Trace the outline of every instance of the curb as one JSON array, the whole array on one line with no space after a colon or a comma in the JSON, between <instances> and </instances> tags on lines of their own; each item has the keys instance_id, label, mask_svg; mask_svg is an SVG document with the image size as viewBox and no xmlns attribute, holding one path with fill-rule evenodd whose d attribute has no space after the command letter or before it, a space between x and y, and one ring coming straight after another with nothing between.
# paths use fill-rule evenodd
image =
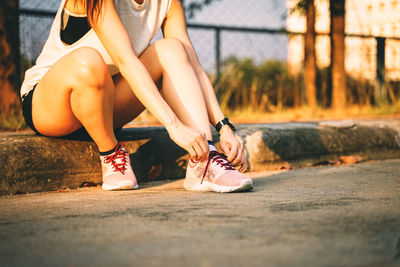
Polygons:
<instances>
[{"instance_id":1,"label":"curb","mask_svg":"<svg viewBox=\"0 0 400 267\"><path fill-rule=\"evenodd\" d=\"M247 129L242 129L240 134L244 137L246 149L248 153L248 160L251 171L260 171L280 168L301 167L314 165L324 161L337 160L340 156L353 155L361 156L363 160L371 160L395 158L400 157L400 120L394 120L366 121L326 121L310 123L287 123L271 125L260 125L248 126Z\"/></svg>"},{"instance_id":2,"label":"curb","mask_svg":"<svg viewBox=\"0 0 400 267\"><path fill-rule=\"evenodd\" d=\"M396 158L400 158L400 118L391 120L357 121L334 121L241 125L237 126L237 133L241 138L246 148L249 171L262 171L280 168L302 167L311 165L326 160L335 160L344 155L357 155L366 160ZM41 137L28 133L0 133L0 195L30 192L50 191L68 188L77 188L86 182L95 183L101 183L101 170L97 147L93 142ZM187 153L171 141L164 127L151 127L147 128L123 128L117 137L120 141L124 141L139 182L165 179L184 178L187 159ZM216 141L219 137L214 133L214 137Z\"/></svg>"}]
</instances>

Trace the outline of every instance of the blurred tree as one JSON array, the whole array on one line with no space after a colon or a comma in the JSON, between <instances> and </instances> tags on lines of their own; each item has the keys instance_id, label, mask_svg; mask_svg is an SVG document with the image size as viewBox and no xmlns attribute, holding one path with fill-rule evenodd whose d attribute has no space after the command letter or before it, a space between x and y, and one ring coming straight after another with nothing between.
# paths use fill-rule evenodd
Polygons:
<instances>
[{"instance_id":1,"label":"blurred tree","mask_svg":"<svg viewBox=\"0 0 400 267\"><path fill-rule=\"evenodd\" d=\"M312 108L316 108L316 72L317 74L316 65L316 57L315 42L316 38L315 31L315 9L314 0L302 0L305 1L306 15L306 22L307 20L305 39L305 79L307 99L307 104Z\"/></svg>"},{"instance_id":2,"label":"blurred tree","mask_svg":"<svg viewBox=\"0 0 400 267\"><path fill-rule=\"evenodd\" d=\"M332 107L340 109L345 107L346 103L346 85L345 62L345 4L345 0L330 0L330 9L331 23L330 27L331 43L331 70L332 92Z\"/></svg>"},{"instance_id":3,"label":"blurred tree","mask_svg":"<svg viewBox=\"0 0 400 267\"><path fill-rule=\"evenodd\" d=\"M304 74L306 90L307 104L312 108L316 108L316 78L317 74L315 42L316 38L315 27L315 20L316 20L314 0L299 0L294 8L290 12L299 12L304 15L306 15L306 32L304 38L304 53L305 57L304 62Z\"/></svg>"},{"instance_id":4,"label":"blurred tree","mask_svg":"<svg viewBox=\"0 0 400 267\"><path fill-rule=\"evenodd\" d=\"M20 80L19 71L19 41L18 34L19 24L18 26L19 18L19 1L11 0L1 0L0 9L0 114L7 114L12 106L19 106L19 100L16 91L19 87Z\"/></svg>"}]
</instances>

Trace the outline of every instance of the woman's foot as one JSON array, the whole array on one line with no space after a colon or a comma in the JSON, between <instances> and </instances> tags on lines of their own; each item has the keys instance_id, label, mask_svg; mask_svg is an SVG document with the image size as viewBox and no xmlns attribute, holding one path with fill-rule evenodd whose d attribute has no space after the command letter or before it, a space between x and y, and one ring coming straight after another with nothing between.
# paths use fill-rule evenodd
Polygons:
<instances>
[{"instance_id":1,"label":"woman's foot","mask_svg":"<svg viewBox=\"0 0 400 267\"><path fill-rule=\"evenodd\" d=\"M210 191L223 193L249 191L253 189L253 183L252 179L236 170L228 161L225 155L216 151L211 151L208 160L203 162L190 160L187 168L186 177L184 183L184 189L191 191Z\"/></svg>"},{"instance_id":2,"label":"woman's foot","mask_svg":"<svg viewBox=\"0 0 400 267\"><path fill-rule=\"evenodd\" d=\"M102 188L104 190L114 190L135 189L139 189L135 175L133 172L129 156L122 144L118 144L111 154L107 155L100 156L102 168L103 181Z\"/></svg>"}]
</instances>

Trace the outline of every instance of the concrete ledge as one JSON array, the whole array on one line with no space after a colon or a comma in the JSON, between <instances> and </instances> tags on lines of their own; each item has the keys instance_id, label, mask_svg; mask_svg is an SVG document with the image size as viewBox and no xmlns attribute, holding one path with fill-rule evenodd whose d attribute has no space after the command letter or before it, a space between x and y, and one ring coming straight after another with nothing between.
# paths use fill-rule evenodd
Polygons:
<instances>
[{"instance_id":1,"label":"concrete ledge","mask_svg":"<svg viewBox=\"0 0 400 267\"><path fill-rule=\"evenodd\" d=\"M248 160L251 171L258 171L272 169L284 166L285 168L308 166L326 160L335 160L344 155L359 155L365 160L396 158L400 157L400 120L388 120L384 121L328 121L312 123L290 123L266 125L259 125L249 126L245 129L241 129L240 134L245 140L246 149L248 153Z\"/></svg>"},{"instance_id":2,"label":"concrete ledge","mask_svg":"<svg viewBox=\"0 0 400 267\"><path fill-rule=\"evenodd\" d=\"M250 125L239 125L237 132L244 142L247 152L247 158L250 171L258 171L274 169L282 167L298 167L311 165L323 160L333 160L343 155L359 155L366 159L400 158L400 120L383 120L381 121L347 121L304 123L293 123ZM39 137L29 133L0 133L0 194L6 194L20 192L32 192L56 190L66 188L77 188L85 182L101 183L101 168L97 149L94 143L89 141L67 140L52 138ZM160 179L184 178L187 160L187 156L184 150L175 145L169 138L164 128L159 127L123 129L118 136L118 140L125 141L127 150L130 155L139 182Z\"/></svg>"}]
</instances>

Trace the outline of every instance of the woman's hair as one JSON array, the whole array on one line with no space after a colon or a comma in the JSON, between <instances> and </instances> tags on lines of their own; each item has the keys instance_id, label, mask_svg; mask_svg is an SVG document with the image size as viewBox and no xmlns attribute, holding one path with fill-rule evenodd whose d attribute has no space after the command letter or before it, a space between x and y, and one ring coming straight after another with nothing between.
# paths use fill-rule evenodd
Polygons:
<instances>
[{"instance_id":1,"label":"woman's hair","mask_svg":"<svg viewBox=\"0 0 400 267\"><path fill-rule=\"evenodd\" d=\"M97 20L100 14L101 8L102 8L103 0L79 0L85 5L86 11L86 13L90 24L94 24L92 23Z\"/></svg>"}]
</instances>

